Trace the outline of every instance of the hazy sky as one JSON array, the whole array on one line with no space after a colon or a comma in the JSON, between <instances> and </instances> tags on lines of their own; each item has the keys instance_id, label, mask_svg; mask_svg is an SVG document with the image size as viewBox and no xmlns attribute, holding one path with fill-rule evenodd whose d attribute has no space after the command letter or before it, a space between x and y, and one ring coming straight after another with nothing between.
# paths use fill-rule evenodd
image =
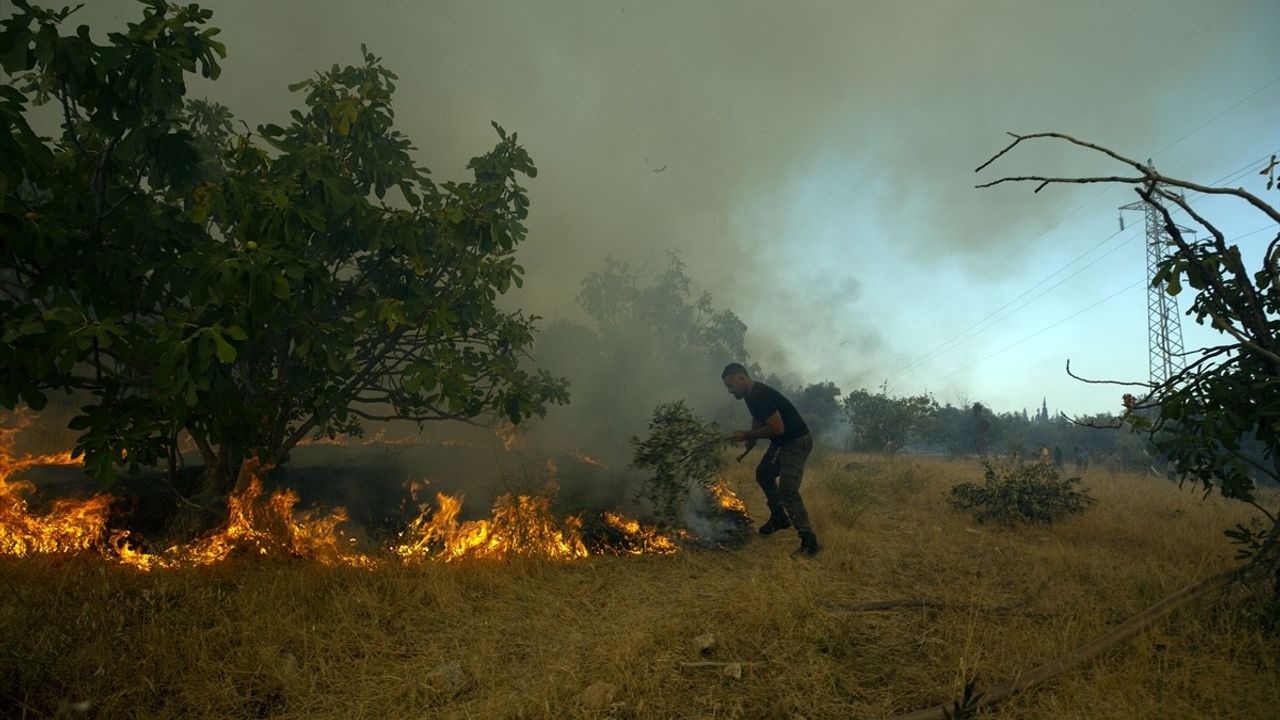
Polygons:
<instances>
[{"instance_id":1,"label":"hazy sky","mask_svg":"<svg viewBox=\"0 0 1280 720\"><path fill-rule=\"evenodd\" d=\"M1234 182L1264 193L1260 159L1280 149L1280 1L1212 0L797 2L363 2L219 0L207 3L229 51L221 80L192 90L224 103L248 123L283 122L300 99L285 87L333 63L356 63L362 41L400 75L396 117L438 179L460 176L466 159L492 145L491 119L518 133L541 171L531 187L531 234L520 255L529 273L521 305L548 318L571 316L578 280L610 255L656 270L671 249L681 252L695 281L748 323L748 348L765 369L808 380L831 379L846 390L888 382L895 393L933 392L939 400L980 399L1003 411L1040 405L1075 412L1119 409L1116 389L1082 385L1064 375L1063 365L1094 375L1144 380L1148 370L1141 215L1130 213L1124 234L1117 235L1117 206L1138 199L1129 189L1102 186L973 190L975 182L1022 169L1057 173L1119 170L1081 151L1047 145L1022 152L976 177L972 170L1009 140L1004 132L1063 131L1155 163L1164 172L1209 184L1251 168ZM139 16L135 2L90 0L79 17L97 29ZM1261 215L1203 201L1232 238L1267 226ZM1240 242L1255 258L1274 227ZM1189 346L1211 339L1201 328L1184 327Z\"/></svg>"}]
</instances>

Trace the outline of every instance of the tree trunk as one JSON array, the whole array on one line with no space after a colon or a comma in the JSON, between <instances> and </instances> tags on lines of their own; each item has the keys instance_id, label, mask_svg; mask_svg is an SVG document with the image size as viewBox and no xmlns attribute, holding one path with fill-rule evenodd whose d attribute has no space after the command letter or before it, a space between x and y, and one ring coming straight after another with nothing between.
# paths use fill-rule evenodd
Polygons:
<instances>
[{"instance_id":1,"label":"tree trunk","mask_svg":"<svg viewBox=\"0 0 1280 720\"><path fill-rule=\"evenodd\" d=\"M206 436L187 427L188 433L194 441L203 461L205 470L199 490L194 497L201 504L209 505L222 500L233 490L236 479L231 462L231 450L226 443L219 444L216 452Z\"/></svg>"}]
</instances>

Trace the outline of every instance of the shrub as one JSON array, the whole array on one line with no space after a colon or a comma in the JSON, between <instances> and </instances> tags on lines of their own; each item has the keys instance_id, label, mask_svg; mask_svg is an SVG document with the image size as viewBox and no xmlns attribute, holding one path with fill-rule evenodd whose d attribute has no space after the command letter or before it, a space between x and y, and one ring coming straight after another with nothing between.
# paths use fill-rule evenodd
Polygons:
<instances>
[{"instance_id":1,"label":"shrub","mask_svg":"<svg viewBox=\"0 0 1280 720\"><path fill-rule=\"evenodd\" d=\"M1072 514L1080 513L1096 502L1086 489L1079 487L1080 477L1062 478L1053 466L1036 463L994 461L983 459L985 481L982 485L966 482L951 487L950 504L958 509L972 510L978 522L994 521L1006 525L1011 525L1021 522L1048 524Z\"/></svg>"},{"instance_id":2,"label":"shrub","mask_svg":"<svg viewBox=\"0 0 1280 720\"><path fill-rule=\"evenodd\" d=\"M632 442L635 449L632 465L639 469L648 469L653 472L641 487L638 496L651 502L657 514L669 522L674 522L680 515L691 488L696 486L710 489L725 464L723 435L713 423L705 423L681 401L657 405L649 423L649 436L643 440L633 437Z\"/></svg>"}]
</instances>

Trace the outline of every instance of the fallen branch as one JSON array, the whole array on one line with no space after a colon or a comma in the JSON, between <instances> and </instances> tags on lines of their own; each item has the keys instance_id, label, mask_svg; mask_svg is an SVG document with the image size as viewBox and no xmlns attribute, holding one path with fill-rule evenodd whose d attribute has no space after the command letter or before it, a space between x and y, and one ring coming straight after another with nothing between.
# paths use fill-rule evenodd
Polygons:
<instances>
[{"instance_id":1,"label":"fallen branch","mask_svg":"<svg viewBox=\"0 0 1280 720\"><path fill-rule=\"evenodd\" d=\"M966 610L974 610L973 604L918 597L873 601L847 607L828 607L827 609L839 612L874 612L901 608L926 609L956 608ZM999 613L1005 613L1023 608L1030 604L1034 598L1039 597L1047 587L1047 581L1041 583L1038 589L1026 595L1019 601L1009 604L978 610L982 612Z\"/></svg>"},{"instance_id":2,"label":"fallen branch","mask_svg":"<svg viewBox=\"0 0 1280 720\"><path fill-rule=\"evenodd\" d=\"M1105 652L1129 640L1159 620L1210 592L1221 589L1239 580L1251 566L1247 565L1214 576L1170 595L1143 611L1131 617L1114 630L1090 642L1063 656L1042 665L1024 674L1020 674L983 692L976 706L981 707L995 704L1012 695L1054 678L1072 667L1093 659ZM952 706L948 702L928 708L892 717L886 720L943 720Z\"/></svg>"},{"instance_id":3,"label":"fallen branch","mask_svg":"<svg viewBox=\"0 0 1280 720\"><path fill-rule=\"evenodd\" d=\"M938 600L927 598L903 598L870 602L848 607L832 607L828 606L824 608L827 612L841 614L877 612L901 609L929 609L936 610L945 609L976 610L983 613L1002 614L1018 611L1026 607L1030 602L1030 598L1011 604L987 608L975 608L970 604ZM1040 615L1040 613L1027 613L1031 615Z\"/></svg>"},{"instance_id":4,"label":"fallen branch","mask_svg":"<svg viewBox=\"0 0 1280 720\"><path fill-rule=\"evenodd\" d=\"M907 598L903 599L874 601L847 608L848 612L870 612L902 608L938 608L945 607L950 603L926 598Z\"/></svg>"}]
</instances>

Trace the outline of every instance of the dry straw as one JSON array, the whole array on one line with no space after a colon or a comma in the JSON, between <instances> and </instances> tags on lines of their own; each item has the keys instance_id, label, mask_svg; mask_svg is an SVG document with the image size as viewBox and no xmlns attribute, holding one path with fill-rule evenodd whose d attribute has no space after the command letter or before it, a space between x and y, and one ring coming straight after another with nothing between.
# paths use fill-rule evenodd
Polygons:
<instances>
[{"instance_id":1,"label":"dry straw","mask_svg":"<svg viewBox=\"0 0 1280 720\"><path fill-rule=\"evenodd\" d=\"M209 568L143 573L85 558L4 559L0 565L0 714L7 717L204 718L865 718L892 716L958 698L970 679L998 681L1061 656L1178 589L1232 567L1232 549L1221 532L1250 516L1250 509L1148 477L1097 471L1084 482L1100 503L1085 514L1048 527L984 527L945 503L951 484L981 477L975 463L829 455L814 458L803 489L825 549L816 560L791 558L795 538L784 533L735 549L638 558L599 557L567 562L503 562L358 570L295 562L239 561ZM1280 702L1280 664L1274 642L1250 627L1228 598L1214 596L1173 614L1114 651L982 713L984 718L1272 718ZM761 515L749 466L733 465L730 481ZM920 599L891 609L866 606L879 600ZM714 633L715 645L705 653L696 638Z\"/></svg>"}]
</instances>

